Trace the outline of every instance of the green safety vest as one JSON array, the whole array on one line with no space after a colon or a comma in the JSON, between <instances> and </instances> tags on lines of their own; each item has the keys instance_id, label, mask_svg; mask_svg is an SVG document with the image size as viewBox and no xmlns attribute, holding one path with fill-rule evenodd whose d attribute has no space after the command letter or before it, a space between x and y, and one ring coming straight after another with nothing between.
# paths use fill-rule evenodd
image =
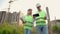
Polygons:
<instances>
[{"instance_id":1,"label":"green safety vest","mask_svg":"<svg viewBox=\"0 0 60 34\"><path fill-rule=\"evenodd\" d=\"M43 11L38 12L39 16L37 17L36 18L36 25L38 26L42 25L46 25L45 19L44 18L46 15L47 14Z\"/></svg>"},{"instance_id":2,"label":"green safety vest","mask_svg":"<svg viewBox=\"0 0 60 34\"><path fill-rule=\"evenodd\" d=\"M32 28L33 16L29 15L28 15L24 17L25 22L24 27L24 29L31 29Z\"/></svg>"}]
</instances>

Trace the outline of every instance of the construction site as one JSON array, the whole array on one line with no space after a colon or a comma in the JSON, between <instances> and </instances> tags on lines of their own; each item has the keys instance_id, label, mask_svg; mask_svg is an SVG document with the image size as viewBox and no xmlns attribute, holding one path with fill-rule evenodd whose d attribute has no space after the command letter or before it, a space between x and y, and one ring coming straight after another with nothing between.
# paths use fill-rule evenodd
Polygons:
<instances>
[{"instance_id":1,"label":"construction site","mask_svg":"<svg viewBox=\"0 0 60 34\"><path fill-rule=\"evenodd\" d=\"M6 5L4 4L5 6L3 7L3 6L2 7L3 7L3 9L2 8L0 8L0 34L24 34L24 25L22 20L22 17L24 17L27 14L27 10L28 8L31 8L33 11L32 12L33 14L35 14L36 8L34 8L36 3L38 3L38 2L41 3L42 7L41 9L45 10L47 16L46 17L47 17L46 24L48 27L47 28L48 28L48 34L60 34L60 16L59 16L59 12L58 11L59 11L59 7L57 9L55 8L58 4L56 6L55 5L54 3L57 1L53 2L54 0L51 0L51 1L50 0L31 0L31 1L27 0L26 1L25 0L10 0L8 1L6 0L6 2L7 4ZM32 29L31 29L31 34L36 34L36 23L34 23L33 27L32 27ZM50 6L54 4L54 6ZM51 2L52 1L52 3ZM57 2L58 3L58 1ZM35 3L35 2L37 2ZM49 2L47 3L47 2ZM58 11L57 10L58 9ZM54 11L56 11L54 12ZM50 2L49 1L50 1ZM30 5L29 5L30 4ZM6 7L5 6L6 6ZM54 7L55 6L55 7ZM5 8L4 8L5 7Z\"/></svg>"}]
</instances>

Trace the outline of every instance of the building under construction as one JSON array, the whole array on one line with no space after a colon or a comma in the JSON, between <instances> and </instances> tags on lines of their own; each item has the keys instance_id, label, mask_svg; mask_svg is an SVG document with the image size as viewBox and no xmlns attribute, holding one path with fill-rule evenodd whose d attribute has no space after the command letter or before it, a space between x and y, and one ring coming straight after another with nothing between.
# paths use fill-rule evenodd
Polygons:
<instances>
[{"instance_id":1,"label":"building under construction","mask_svg":"<svg viewBox=\"0 0 60 34\"><path fill-rule=\"evenodd\" d=\"M4 11L0 11L0 23L8 22L10 24L15 24L13 23L19 24L20 22L20 12L12 12L14 13Z\"/></svg>"},{"instance_id":2,"label":"building under construction","mask_svg":"<svg viewBox=\"0 0 60 34\"><path fill-rule=\"evenodd\" d=\"M6 15L6 11L0 11L0 23L3 23L5 19Z\"/></svg>"}]
</instances>

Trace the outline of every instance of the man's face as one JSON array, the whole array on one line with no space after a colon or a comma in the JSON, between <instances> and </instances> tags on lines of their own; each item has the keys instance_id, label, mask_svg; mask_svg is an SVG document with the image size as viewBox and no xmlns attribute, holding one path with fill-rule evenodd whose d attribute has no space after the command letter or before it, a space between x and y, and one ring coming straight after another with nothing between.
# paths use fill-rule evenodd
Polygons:
<instances>
[{"instance_id":1,"label":"man's face","mask_svg":"<svg viewBox=\"0 0 60 34\"><path fill-rule=\"evenodd\" d=\"M37 6L37 10L41 11L39 10L41 10L41 6L39 6L38 8Z\"/></svg>"},{"instance_id":2,"label":"man's face","mask_svg":"<svg viewBox=\"0 0 60 34\"><path fill-rule=\"evenodd\" d=\"M33 14L32 13L32 9L29 9L28 12L29 15Z\"/></svg>"}]
</instances>

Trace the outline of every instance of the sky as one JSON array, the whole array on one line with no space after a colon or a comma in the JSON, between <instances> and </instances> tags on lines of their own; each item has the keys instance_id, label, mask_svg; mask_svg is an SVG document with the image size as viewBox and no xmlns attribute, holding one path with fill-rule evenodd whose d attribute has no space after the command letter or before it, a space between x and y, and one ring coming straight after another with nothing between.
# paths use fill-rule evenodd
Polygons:
<instances>
[{"instance_id":1,"label":"sky","mask_svg":"<svg viewBox=\"0 0 60 34\"><path fill-rule=\"evenodd\" d=\"M26 14L28 9L31 8L33 9L33 14L37 11L36 6L37 3L40 3L42 7L41 8L41 9L46 11L46 6L50 7L49 8L49 11L51 20L54 20L56 15L56 19L60 19L60 15L59 17L60 13L60 3L59 5L60 1L60 0L14 0L16 1L12 0L15 2L12 3L10 8L11 8L10 12L19 12L20 11L24 14ZM0 0L0 12L2 10L6 10L7 12L9 4L9 2L8 4L9 0Z\"/></svg>"}]
</instances>

